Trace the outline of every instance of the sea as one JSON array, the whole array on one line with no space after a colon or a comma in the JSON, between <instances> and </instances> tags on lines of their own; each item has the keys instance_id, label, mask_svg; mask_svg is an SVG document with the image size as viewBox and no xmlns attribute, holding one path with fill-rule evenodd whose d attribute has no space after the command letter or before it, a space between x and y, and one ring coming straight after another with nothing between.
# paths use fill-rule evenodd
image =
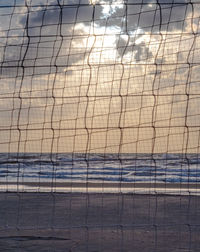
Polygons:
<instances>
[{"instance_id":1,"label":"sea","mask_svg":"<svg viewBox=\"0 0 200 252\"><path fill-rule=\"evenodd\" d=\"M179 183L188 184L200 184L200 154L137 154L124 154L78 153L0 153L0 183L4 184L3 188L10 183L12 184L26 182L41 182L39 183L55 181L59 185L59 182L65 183L69 182L78 183L121 183L123 186L123 183L166 183L175 184Z\"/></svg>"}]
</instances>

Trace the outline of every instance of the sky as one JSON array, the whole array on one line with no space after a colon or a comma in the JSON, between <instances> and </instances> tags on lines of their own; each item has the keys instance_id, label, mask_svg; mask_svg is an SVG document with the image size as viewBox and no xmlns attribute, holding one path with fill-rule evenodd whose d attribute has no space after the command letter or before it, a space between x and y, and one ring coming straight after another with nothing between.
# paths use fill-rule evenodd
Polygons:
<instances>
[{"instance_id":1,"label":"sky","mask_svg":"<svg viewBox=\"0 0 200 252\"><path fill-rule=\"evenodd\" d=\"M199 28L200 4L195 0L190 1L184 0L137 0L117 1L105 0L10 0L0 4L0 86L0 152L49 152L120 153L184 153L199 153L200 139L199 129L200 123L200 115L199 111L200 101L200 49Z\"/></svg>"}]
</instances>

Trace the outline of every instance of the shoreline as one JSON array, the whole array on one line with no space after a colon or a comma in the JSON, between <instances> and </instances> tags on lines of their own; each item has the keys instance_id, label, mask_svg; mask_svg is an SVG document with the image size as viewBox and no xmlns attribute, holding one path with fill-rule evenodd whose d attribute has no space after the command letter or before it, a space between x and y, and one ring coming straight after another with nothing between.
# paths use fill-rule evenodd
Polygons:
<instances>
[{"instance_id":1,"label":"shoreline","mask_svg":"<svg viewBox=\"0 0 200 252\"><path fill-rule=\"evenodd\" d=\"M95 183L90 182L86 183L82 182L25 182L17 182L19 183L14 182L0 182L0 192L39 192L72 193L116 193L114 194L122 193L127 194L125 193L140 194L162 194L185 195L200 195L200 184L192 183L194 184L188 183L190 184L182 183L154 183L156 182L148 183L117 183L99 182L101 183L93 182Z\"/></svg>"},{"instance_id":2,"label":"shoreline","mask_svg":"<svg viewBox=\"0 0 200 252\"><path fill-rule=\"evenodd\" d=\"M22 185L26 186L45 187L52 187L50 186L59 187L67 187L65 188L73 187L77 188L81 187L81 188L85 187L100 188L132 188L154 188L166 188L175 189L180 188L189 189L187 188L196 189L200 189L200 183L177 183L179 182L173 183L168 183L162 182L164 183L156 182L151 182L153 183L147 182L148 183L142 182L134 182L136 183L130 182L131 183L125 182L120 182L122 183L116 182L17 182L19 183L13 181L9 182L0 182L0 185Z\"/></svg>"}]
</instances>

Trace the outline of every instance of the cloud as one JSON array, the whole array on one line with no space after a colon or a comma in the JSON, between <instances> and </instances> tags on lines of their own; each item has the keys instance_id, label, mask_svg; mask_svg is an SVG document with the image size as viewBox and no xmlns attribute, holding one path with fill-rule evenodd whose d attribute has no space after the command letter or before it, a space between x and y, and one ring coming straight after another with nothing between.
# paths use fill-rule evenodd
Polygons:
<instances>
[{"instance_id":1,"label":"cloud","mask_svg":"<svg viewBox=\"0 0 200 252\"><path fill-rule=\"evenodd\" d=\"M143 6L139 12L136 12L134 6L129 7L128 28L129 30L133 29L136 27L132 24L137 24L137 28L138 27L147 32L158 32L161 27L161 31L166 31L183 30L184 28L184 22L188 15L191 10L188 5L184 4L178 4L180 5L172 4L165 4L170 2L169 1L159 1L160 5L153 4L146 5L148 6Z\"/></svg>"},{"instance_id":2,"label":"cloud","mask_svg":"<svg viewBox=\"0 0 200 252\"><path fill-rule=\"evenodd\" d=\"M109 15L106 16L107 20L107 25L113 28L114 32L119 34L116 38L116 48L120 57L127 55L131 52L134 56L134 60L139 61L149 59L153 57L153 52L151 52L151 43L146 43L144 38L142 42L135 44L135 41L144 35L151 34L156 34L160 32L175 32L180 33L186 31L188 26L188 22L191 22L191 14L192 10L191 5L187 4L187 0L174 0L176 1L169 0L147 1L143 5L141 1L136 2L132 0L129 0L127 7L123 4L115 5L118 6L113 9L110 7ZM129 36L129 42L122 37L125 35ZM100 25L105 24L102 19ZM194 18L193 23L198 22Z\"/></svg>"},{"instance_id":3,"label":"cloud","mask_svg":"<svg viewBox=\"0 0 200 252\"><path fill-rule=\"evenodd\" d=\"M32 30L35 28L41 28L42 25L46 29L47 26L54 26L52 25L59 26L62 21L63 30L70 30L76 25L80 23L87 25L90 25L90 23L93 19L93 15L95 19L99 19L102 14L103 6L97 6L94 10L89 1L84 1L84 4L80 5L74 3L74 1L70 1L64 2L64 5L58 5L58 2L55 0L47 3L50 3L47 6L43 4L40 8L36 8L36 9L32 7L29 12L28 29ZM27 19L27 15L20 19L21 26L25 27Z\"/></svg>"},{"instance_id":4,"label":"cloud","mask_svg":"<svg viewBox=\"0 0 200 252\"><path fill-rule=\"evenodd\" d=\"M14 76L16 76L20 67L35 67L45 65L52 67L49 71L52 73L55 72L55 65L57 64L63 66L58 69L61 71L68 66L84 60L90 50L90 46L85 43L83 46L84 41L90 36L89 31L92 19L99 20L102 14L103 7L101 6L93 7L88 0L83 1L81 7L72 0L64 1L60 1L61 6L58 5L58 1L55 0L51 1L47 1L48 5L39 1L35 2L36 7L31 7L31 3L28 10L25 6L20 14L14 14L20 10L17 7L13 16L9 16L11 22L12 24L15 17L15 26L12 27L12 34L16 36L15 41L8 38L4 48L2 47L1 53L3 60L3 67L9 67L10 71L5 70L1 71L4 75L8 72ZM5 24L2 23L2 30L8 29ZM41 68L40 73L46 73L45 68ZM36 5L41 4L41 7ZM76 50L76 47L81 48ZM9 34L11 33L10 29Z\"/></svg>"},{"instance_id":5,"label":"cloud","mask_svg":"<svg viewBox=\"0 0 200 252\"><path fill-rule=\"evenodd\" d=\"M135 41L131 38L130 40L124 39L121 37L119 40L117 48L118 53L120 57L122 57L129 53L133 54L134 60L137 61L145 60L149 59L153 57L153 55L149 48L146 45L144 41L140 42L139 44L135 44Z\"/></svg>"},{"instance_id":6,"label":"cloud","mask_svg":"<svg viewBox=\"0 0 200 252\"><path fill-rule=\"evenodd\" d=\"M89 0L80 1L82 5L78 5L78 1L69 0L65 1L60 1L62 8L62 12L57 0L49 0L44 3L40 0L33 3L40 6L29 8L29 15L27 15L27 9L25 6L16 21L17 14L15 14L15 22L17 29L13 26L12 34L23 36L25 37L19 37L12 41L9 37L5 46L5 50L1 50L1 54L3 54L4 66L13 66L12 70L8 71L4 71L4 74L13 72L15 77L19 67L24 66L36 67L42 65L52 66L51 73L55 72L55 64L66 66L82 62L87 58L92 45L85 42L92 35L91 24L92 20L96 31L102 30L102 36L107 36L103 32L104 27L108 34L116 35L116 41L113 47L117 50L119 58L125 55L133 55L135 61L140 61L152 58L153 54L150 46L146 43L144 39L138 43L134 43L145 34L158 33L161 23L161 30L170 32L177 31L183 31L187 25L185 18L191 14L191 6L186 4L186 0L159 0L158 3L152 0L147 3L143 4L139 1L137 5L130 5L136 1L128 0L127 10L121 1L116 1L114 5L110 4L106 5L108 1L98 1L105 4L92 7ZM43 67L39 72L45 74L47 70ZM129 36L129 42L123 37L124 34ZM2 22L2 28L7 27ZM62 72L62 67L58 70ZM162 17L160 20L160 13Z\"/></svg>"}]
</instances>

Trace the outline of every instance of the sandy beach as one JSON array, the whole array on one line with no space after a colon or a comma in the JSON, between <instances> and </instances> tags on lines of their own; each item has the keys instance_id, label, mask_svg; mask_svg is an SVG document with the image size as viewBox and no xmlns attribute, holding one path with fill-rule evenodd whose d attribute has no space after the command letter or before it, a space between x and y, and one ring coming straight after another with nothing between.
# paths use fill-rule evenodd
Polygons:
<instances>
[{"instance_id":1,"label":"sandy beach","mask_svg":"<svg viewBox=\"0 0 200 252\"><path fill-rule=\"evenodd\" d=\"M139 251L150 252L160 251L164 252L175 251L199 251L200 245L200 197L196 196L152 195L116 194L90 193L92 194L76 193L2 193L0 195L0 251L18 251L22 252L49 251L89 251L93 252L102 251Z\"/></svg>"}]
</instances>

